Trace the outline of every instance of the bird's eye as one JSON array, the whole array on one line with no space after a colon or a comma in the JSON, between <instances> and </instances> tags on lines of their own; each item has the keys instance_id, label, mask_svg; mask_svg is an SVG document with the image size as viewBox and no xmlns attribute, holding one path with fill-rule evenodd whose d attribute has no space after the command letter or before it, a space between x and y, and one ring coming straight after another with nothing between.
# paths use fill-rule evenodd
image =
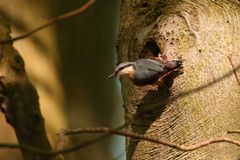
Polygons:
<instances>
[{"instance_id":1,"label":"bird's eye","mask_svg":"<svg viewBox=\"0 0 240 160\"><path fill-rule=\"evenodd\" d=\"M123 68L119 68L119 71L123 70Z\"/></svg>"}]
</instances>

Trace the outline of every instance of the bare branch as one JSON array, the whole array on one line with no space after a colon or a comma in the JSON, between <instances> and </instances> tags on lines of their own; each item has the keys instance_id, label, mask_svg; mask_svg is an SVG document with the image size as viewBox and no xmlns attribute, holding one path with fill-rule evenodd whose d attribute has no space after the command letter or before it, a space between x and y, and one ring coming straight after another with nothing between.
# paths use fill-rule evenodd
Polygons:
<instances>
[{"instance_id":1,"label":"bare branch","mask_svg":"<svg viewBox=\"0 0 240 160\"><path fill-rule=\"evenodd\" d=\"M55 23L69 18L72 17L79 15L87 10L95 1L96 0L90 0L87 2L81 7L75 10L68 12L64 14L51 19L47 22L46 23L39 26L34 29L31 30L22 35L15 37L11 39L1 40L0 43L11 43L18 40L26 38L39 31Z\"/></svg>"},{"instance_id":2,"label":"bare branch","mask_svg":"<svg viewBox=\"0 0 240 160\"><path fill-rule=\"evenodd\" d=\"M14 144L4 143L0 143L0 148L16 149L20 149L28 151L34 153L43 154L43 155L51 153L49 151L45 151L41 149L34 148L30 146L22 145Z\"/></svg>"},{"instance_id":3,"label":"bare branch","mask_svg":"<svg viewBox=\"0 0 240 160\"><path fill-rule=\"evenodd\" d=\"M65 134L63 130L60 130L57 134L57 135L59 138L58 144L57 142L55 149L56 147L56 150L60 150L65 148L66 143L66 139Z\"/></svg>"},{"instance_id":4,"label":"bare branch","mask_svg":"<svg viewBox=\"0 0 240 160\"><path fill-rule=\"evenodd\" d=\"M195 150L217 143L224 143L222 142L233 144L239 147L240 147L240 141L234 140L227 137L226 136L225 131L222 137L212 138L195 144L189 145L179 145L175 143L168 141L155 138L151 137L152 136L143 135L135 133L129 131L125 131L117 129L113 129L105 127L100 127L98 128L85 128L71 129L61 130L62 135L71 135L89 133L105 133L105 134L97 138L92 140L75 146L60 150L51 152L35 149L34 148L21 145L0 143L0 148L7 148L14 149L18 148L19 149L23 149L32 152L42 154L48 156L56 156L56 155L68 153L76 151L82 148L97 142L102 139L111 135L116 135L138 139L145 140L154 143L166 146L177 149L183 151L191 151ZM227 131L227 133L231 134L232 133L236 133L240 134L240 130L235 130L231 131Z\"/></svg>"},{"instance_id":5,"label":"bare branch","mask_svg":"<svg viewBox=\"0 0 240 160\"><path fill-rule=\"evenodd\" d=\"M55 149L58 150L63 150L65 148L66 144L66 136L65 136L63 131L61 129L57 134L59 138L59 140L56 145ZM63 160L65 159L62 154L59 154L58 157L58 159Z\"/></svg>"},{"instance_id":6,"label":"bare branch","mask_svg":"<svg viewBox=\"0 0 240 160\"><path fill-rule=\"evenodd\" d=\"M213 138L203 141L203 142L191 145L179 145L165 140L161 140L156 138L153 138L149 136L139 134L127 131L118 130L114 130L110 128L103 127L101 128L81 128L75 129L65 130L65 135L70 135L88 133L110 133L114 135L118 135L128 137L144 140L155 143L163 145L180 150L185 151L191 151L207 146L211 144L223 142L234 144L240 147L240 141L233 140L229 138L225 137Z\"/></svg>"},{"instance_id":7,"label":"bare branch","mask_svg":"<svg viewBox=\"0 0 240 160\"><path fill-rule=\"evenodd\" d=\"M230 134L240 134L240 130L231 130L226 133Z\"/></svg>"},{"instance_id":8,"label":"bare branch","mask_svg":"<svg viewBox=\"0 0 240 160\"><path fill-rule=\"evenodd\" d=\"M97 139L90 140L84 143L79 144L75 146L64 149L59 150L51 153L50 155L53 156L57 155L62 154L73 152L82 148L89 146L98 142L112 135L111 132L104 132L106 133L102 135L96 138ZM129 125L130 122L126 122L126 123L120 126L115 129L111 129L114 130L119 130L124 128ZM60 140L61 142L62 137L66 135L66 130L62 129L61 131L60 129L61 134L58 133L56 134L61 136Z\"/></svg>"}]
</instances>

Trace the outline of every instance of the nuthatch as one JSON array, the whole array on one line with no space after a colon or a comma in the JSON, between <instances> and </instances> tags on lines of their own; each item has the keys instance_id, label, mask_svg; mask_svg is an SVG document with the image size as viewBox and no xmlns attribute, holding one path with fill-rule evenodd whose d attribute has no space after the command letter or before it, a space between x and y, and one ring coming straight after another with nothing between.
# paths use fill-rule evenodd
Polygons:
<instances>
[{"instance_id":1,"label":"nuthatch","mask_svg":"<svg viewBox=\"0 0 240 160\"><path fill-rule=\"evenodd\" d=\"M177 69L181 66L182 62L181 60L166 61L166 62L154 59L148 58L142 58L144 59L139 59L133 62L124 62L120 64L116 67L115 72L111 75L108 77L111 78L115 77L119 75L128 77L134 84L138 86L149 85L155 85L153 84L161 85L162 83L162 79L167 76L173 71Z\"/></svg>"}]
</instances>

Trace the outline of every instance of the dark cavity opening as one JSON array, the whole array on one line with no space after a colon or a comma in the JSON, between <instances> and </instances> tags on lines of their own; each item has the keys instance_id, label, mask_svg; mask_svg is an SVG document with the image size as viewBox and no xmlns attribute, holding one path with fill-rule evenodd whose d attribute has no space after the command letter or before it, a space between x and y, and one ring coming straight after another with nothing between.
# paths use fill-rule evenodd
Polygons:
<instances>
[{"instance_id":1,"label":"dark cavity opening","mask_svg":"<svg viewBox=\"0 0 240 160\"><path fill-rule=\"evenodd\" d=\"M160 54L160 49L158 45L154 39L149 39L146 43L144 47L142 52L143 52L144 55L142 56L147 57L151 56L155 57L158 57L158 54Z\"/></svg>"}]
</instances>

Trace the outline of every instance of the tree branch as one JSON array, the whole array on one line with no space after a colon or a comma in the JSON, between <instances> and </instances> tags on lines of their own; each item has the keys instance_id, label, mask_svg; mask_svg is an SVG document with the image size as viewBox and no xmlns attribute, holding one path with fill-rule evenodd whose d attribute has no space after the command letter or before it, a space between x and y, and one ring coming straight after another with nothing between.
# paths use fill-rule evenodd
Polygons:
<instances>
[{"instance_id":1,"label":"tree branch","mask_svg":"<svg viewBox=\"0 0 240 160\"><path fill-rule=\"evenodd\" d=\"M57 17L51 19L47 22L46 23L39 26L34 29L29 31L22 35L15 37L11 39L7 39L3 40L0 41L1 44L10 43L11 43L18 40L26 38L39 31L46 28L47 27L55 23L69 18L72 17L79 15L87 10L95 1L96 0L90 0L87 2L81 7L77 9L66 13Z\"/></svg>"},{"instance_id":2,"label":"tree branch","mask_svg":"<svg viewBox=\"0 0 240 160\"><path fill-rule=\"evenodd\" d=\"M71 129L67 129L63 132L65 132L65 135L71 135L87 133L111 133L111 135L116 135L134 138L144 140L162 145L164 145L173 148L184 151L191 151L207 146L211 144L223 142L234 144L240 147L240 141L233 140L227 137L225 137L225 135L218 138L212 138L201 142L196 144L190 145L179 145L169 141L157 139L158 138L153 138L150 136L143 135L127 131L117 130L112 129L110 128L102 127L100 128L83 128ZM240 131L236 131L238 130L234 131L229 131L226 133L236 133L240 134Z\"/></svg>"},{"instance_id":3,"label":"tree branch","mask_svg":"<svg viewBox=\"0 0 240 160\"><path fill-rule=\"evenodd\" d=\"M161 145L167 146L178 150L185 151L191 151L196 150L209 145L217 143L228 143L233 144L239 147L240 147L240 141L231 139L227 137L226 133L230 134L235 133L240 134L240 130L235 130L224 132L223 136L222 136L215 138L211 138L207 140L195 144L189 145L180 145L169 141L163 140L149 136L139 134L128 131L125 131L117 129L113 129L105 127L100 127L98 128L85 128L69 129L61 130L61 135L69 136L70 135L89 133L105 133L105 134L97 138L92 140L75 146L60 150L51 152L38 149L37 149L23 145L0 143L0 148L4 148L17 149L15 148L26 150L30 152L41 154L48 156L55 156L60 154L64 154L72 152L79 150L79 149L87 146L99 141L103 139L103 137L107 137L111 135L116 135L138 139L144 140Z\"/></svg>"},{"instance_id":4,"label":"tree branch","mask_svg":"<svg viewBox=\"0 0 240 160\"><path fill-rule=\"evenodd\" d=\"M240 130L232 130L230 131L226 132L229 134L240 134Z\"/></svg>"}]
</instances>

